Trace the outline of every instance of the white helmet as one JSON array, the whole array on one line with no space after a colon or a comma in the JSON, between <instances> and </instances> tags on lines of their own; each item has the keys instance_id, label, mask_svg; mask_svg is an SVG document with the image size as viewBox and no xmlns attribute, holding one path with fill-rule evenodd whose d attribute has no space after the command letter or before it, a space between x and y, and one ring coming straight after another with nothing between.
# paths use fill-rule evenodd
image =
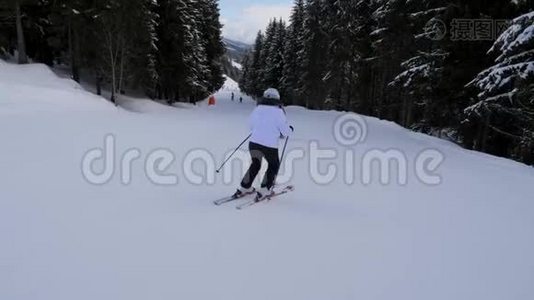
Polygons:
<instances>
[{"instance_id":1,"label":"white helmet","mask_svg":"<svg viewBox=\"0 0 534 300\"><path fill-rule=\"evenodd\" d=\"M279 101L280 99L280 95L277 89L273 88L269 88L264 92L263 97L264 98L270 100L275 100Z\"/></svg>"}]
</instances>

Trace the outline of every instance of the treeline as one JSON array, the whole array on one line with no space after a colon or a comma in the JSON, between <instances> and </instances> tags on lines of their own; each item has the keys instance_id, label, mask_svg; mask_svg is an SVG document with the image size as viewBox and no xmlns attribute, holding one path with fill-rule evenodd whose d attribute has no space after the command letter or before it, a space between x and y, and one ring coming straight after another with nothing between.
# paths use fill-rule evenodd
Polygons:
<instances>
[{"instance_id":1,"label":"treeline","mask_svg":"<svg viewBox=\"0 0 534 300\"><path fill-rule=\"evenodd\" d=\"M165 99L170 103L177 101L196 101L223 86L222 59L225 50L222 42L218 3L216 0L14 0L1 0L0 5L0 55L17 55L19 63L27 63L30 57L32 61L45 63L51 66L59 64L69 66L73 79L79 82L83 70L93 78L99 94L103 85L111 91L111 101L115 102L117 93L124 93L125 89L142 89L149 97Z\"/></svg>"},{"instance_id":2,"label":"treeline","mask_svg":"<svg viewBox=\"0 0 534 300\"><path fill-rule=\"evenodd\" d=\"M408 128L452 140L468 148L511 158L528 163L534 164L534 6L534 1L431 0L296 0L288 25L280 20L273 20L264 32L258 34L254 49L245 60L243 77L240 82L242 89L251 95L260 96L262 90L270 86L279 88L286 104L301 105L313 109L332 109L352 111L394 121Z\"/></svg>"}]
</instances>

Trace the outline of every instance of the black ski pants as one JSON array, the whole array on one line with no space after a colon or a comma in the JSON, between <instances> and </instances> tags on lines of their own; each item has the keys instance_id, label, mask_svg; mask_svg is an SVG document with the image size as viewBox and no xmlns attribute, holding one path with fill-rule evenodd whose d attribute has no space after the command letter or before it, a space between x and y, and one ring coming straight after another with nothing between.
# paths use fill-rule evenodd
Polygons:
<instances>
[{"instance_id":1,"label":"black ski pants","mask_svg":"<svg viewBox=\"0 0 534 300\"><path fill-rule=\"evenodd\" d=\"M280 167L280 163L277 148L271 148L251 142L249 144L249 150L252 160L251 164L241 183L242 187L247 189L251 187L261 168L263 157L267 160L268 164L268 168L262 182L261 187L270 189L274 186L274 182L278 173Z\"/></svg>"}]
</instances>

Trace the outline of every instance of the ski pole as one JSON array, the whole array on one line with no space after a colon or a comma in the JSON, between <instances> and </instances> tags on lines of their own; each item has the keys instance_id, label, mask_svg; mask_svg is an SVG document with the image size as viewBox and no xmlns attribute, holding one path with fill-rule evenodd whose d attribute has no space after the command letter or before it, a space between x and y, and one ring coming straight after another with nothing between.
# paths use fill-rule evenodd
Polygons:
<instances>
[{"instance_id":1,"label":"ski pole","mask_svg":"<svg viewBox=\"0 0 534 300\"><path fill-rule=\"evenodd\" d=\"M287 137L286 138L283 148L280 160L281 163L283 161L283 157L284 157L288 142L289 136Z\"/></svg>"},{"instance_id":2,"label":"ski pole","mask_svg":"<svg viewBox=\"0 0 534 300\"><path fill-rule=\"evenodd\" d=\"M216 170L216 174L217 172L218 174L225 165L241 147L247 140L249 140L252 134L249 134L233 152L222 164L218 170Z\"/></svg>"},{"instance_id":3,"label":"ski pole","mask_svg":"<svg viewBox=\"0 0 534 300\"><path fill-rule=\"evenodd\" d=\"M290 136L286 137L283 148L280 159L280 166L283 162L283 160L287 146L289 138L289 137ZM276 186L276 178L278 177L278 173L277 172L275 179L274 183L275 183Z\"/></svg>"}]
</instances>

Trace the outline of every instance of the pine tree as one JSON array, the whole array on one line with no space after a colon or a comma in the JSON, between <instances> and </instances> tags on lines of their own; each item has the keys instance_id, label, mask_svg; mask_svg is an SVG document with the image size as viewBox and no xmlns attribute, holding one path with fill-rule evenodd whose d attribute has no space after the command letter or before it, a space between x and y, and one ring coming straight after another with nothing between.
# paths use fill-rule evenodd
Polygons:
<instances>
[{"instance_id":1,"label":"pine tree","mask_svg":"<svg viewBox=\"0 0 534 300\"><path fill-rule=\"evenodd\" d=\"M373 110L371 105L372 91L372 65L368 59L373 55L372 48L372 43L371 32L373 31L374 21L371 14L374 10L374 0L359 0L353 8L357 11L352 11L353 18L355 19L353 31L354 45L353 43L354 63L356 70L356 78L352 78L351 87L351 96L349 96L349 100L353 97L355 98L354 103L348 103L349 109L353 108L360 113L365 114L370 114Z\"/></svg>"},{"instance_id":2,"label":"pine tree","mask_svg":"<svg viewBox=\"0 0 534 300\"><path fill-rule=\"evenodd\" d=\"M268 28L266 40L265 53L265 64L262 69L263 82L263 87L267 88L271 87L279 89L283 74L284 65L283 48L285 43L286 29L285 22L273 20L272 24L272 28Z\"/></svg>"},{"instance_id":3,"label":"pine tree","mask_svg":"<svg viewBox=\"0 0 534 300\"><path fill-rule=\"evenodd\" d=\"M218 4L216 0L200 0L199 5L201 6L200 23L200 30L206 53L206 58L208 63L209 75L207 79L208 84L207 89L209 92L213 92L221 88L224 82L222 62L222 58L225 52L225 48L222 39L222 26L219 20L220 18L220 14Z\"/></svg>"},{"instance_id":4,"label":"pine tree","mask_svg":"<svg viewBox=\"0 0 534 300\"><path fill-rule=\"evenodd\" d=\"M494 135L501 135L513 140L512 157L530 162L534 162L534 54L534 11L523 15L515 19L512 24L497 40L488 53L499 53L495 65L481 72L470 84L478 88L480 92L476 103L468 107L465 111L468 120L484 120L487 128L491 129L490 138Z\"/></svg>"},{"instance_id":5,"label":"pine tree","mask_svg":"<svg viewBox=\"0 0 534 300\"><path fill-rule=\"evenodd\" d=\"M431 134L433 127L446 125L439 121L444 116L440 116L438 111L443 108L445 93L443 93L442 87L444 76L444 63L449 53L443 49L441 39L444 33L438 25L445 24L441 15L447 10L446 1L407 1L409 11L408 15L411 32L411 41L410 52L415 55L401 63L402 71L389 85L397 89L399 97L402 101L399 121L403 126Z\"/></svg>"},{"instance_id":6,"label":"pine tree","mask_svg":"<svg viewBox=\"0 0 534 300\"><path fill-rule=\"evenodd\" d=\"M184 67L184 79L182 83L181 89L184 93L184 96L189 98L189 101L193 102L203 96L207 95L208 91L208 78L210 77L208 63L205 46L202 40L202 35L200 31L200 23L201 18L205 18L198 9L197 1L192 0L179 1L178 12L184 12L178 15L180 28L179 35L182 39L183 43L183 51L179 55L179 59Z\"/></svg>"},{"instance_id":7,"label":"pine tree","mask_svg":"<svg viewBox=\"0 0 534 300\"><path fill-rule=\"evenodd\" d=\"M247 94L251 94L252 88L251 80L252 64L252 59L253 52L248 52L244 57L242 63L243 68L241 77L240 78L239 82L239 86L242 91Z\"/></svg>"},{"instance_id":8,"label":"pine tree","mask_svg":"<svg viewBox=\"0 0 534 300\"><path fill-rule=\"evenodd\" d=\"M210 78L207 55L200 31L200 24L202 16L198 9L197 2L193 0L166 0L159 1L157 10L160 17L158 29L158 74L160 74L159 91L159 96L167 99L169 103L182 100L193 101L208 93L208 78Z\"/></svg>"},{"instance_id":9,"label":"pine tree","mask_svg":"<svg viewBox=\"0 0 534 300\"><path fill-rule=\"evenodd\" d=\"M284 47L284 66L280 89L284 100L286 104L302 104L302 97L297 91L299 79L302 75L302 57L298 56L303 52L304 19L305 15L304 4L304 0L295 0L295 2L292 13L290 18L290 22Z\"/></svg>"},{"instance_id":10,"label":"pine tree","mask_svg":"<svg viewBox=\"0 0 534 300\"><path fill-rule=\"evenodd\" d=\"M156 32L157 16L154 11L155 7L152 0L137 0L132 2L133 6L129 9L130 17L136 21L128 31L132 37L131 48L127 50L129 54L127 58L125 71L130 75L125 80L134 87L142 87L148 95L155 96L155 86L158 80L158 76L156 68L157 40Z\"/></svg>"},{"instance_id":11,"label":"pine tree","mask_svg":"<svg viewBox=\"0 0 534 300\"><path fill-rule=\"evenodd\" d=\"M325 1L319 0L306 0L303 41L303 51L299 54L302 58L303 75L299 81L299 91L305 99L306 107L314 109L321 109L324 105L326 94L325 84L323 80L326 74L326 68L324 62L327 61L327 49L329 41L323 22L324 10Z\"/></svg>"},{"instance_id":12,"label":"pine tree","mask_svg":"<svg viewBox=\"0 0 534 300\"><path fill-rule=\"evenodd\" d=\"M478 91L472 88L466 88L466 84L473 80L479 72L490 66L495 58L490 55L486 55L487 50L491 47L494 41L490 40L480 40L473 36L463 39L458 39L458 33L452 28L449 34L443 41L442 47L448 54L443 66L443 72L446 76L441 88L445 96L444 103L440 104L441 118L441 127L458 128L458 141L468 148L503 155L507 155L510 146L508 141L500 137L494 140L488 140L488 130L484 120L477 122L465 122L462 113L465 108L472 104L471 99L476 99ZM453 20L464 19L472 20L489 19L496 20L509 19L515 14L514 9L515 4L511 1L494 1L490 2L473 0L460 1L454 0L444 15L444 21L452 26Z\"/></svg>"},{"instance_id":13,"label":"pine tree","mask_svg":"<svg viewBox=\"0 0 534 300\"><path fill-rule=\"evenodd\" d=\"M373 57L369 59L372 60L374 90L373 95L374 104L376 111L373 113L380 117L397 121L400 104L397 97L391 94L388 88L388 84L401 70L401 63L409 57L410 43L410 29L408 25L407 9L406 0L377 0L378 8L374 11L373 16L376 23L376 28L371 34L373 41Z\"/></svg>"},{"instance_id":14,"label":"pine tree","mask_svg":"<svg viewBox=\"0 0 534 300\"><path fill-rule=\"evenodd\" d=\"M276 47L277 21L276 19L272 19L269 23L266 29L265 33L265 37L263 42L263 46L260 53L260 59L258 63L258 83L257 87L258 91L258 96L260 96L262 91L263 91L269 87L269 81L271 81L271 76L268 63L275 56L277 51Z\"/></svg>"},{"instance_id":15,"label":"pine tree","mask_svg":"<svg viewBox=\"0 0 534 300\"><path fill-rule=\"evenodd\" d=\"M61 1L55 1L52 7L48 17L51 27L49 30L57 42L55 44L55 50L61 53L65 53L67 57L59 57L61 61L69 61L70 65L72 79L78 82L80 81L80 70L83 66L83 57L82 52L86 48L82 49L81 45L86 43L87 38L89 34L85 30L91 21L87 19L86 13L88 8L84 6L82 1L71 1L63 0ZM95 51L95 45L90 49ZM96 28L90 27L94 30Z\"/></svg>"},{"instance_id":16,"label":"pine tree","mask_svg":"<svg viewBox=\"0 0 534 300\"><path fill-rule=\"evenodd\" d=\"M251 60L250 65L249 73L248 77L250 86L248 88L247 93L256 97L260 97L263 90L262 78L262 74L261 70L264 64L262 54L263 56L264 40L264 36L261 31L257 35Z\"/></svg>"},{"instance_id":17,"label":"pine tree","mask_svg":"<svg viewBox=\"0 0 534 300\"><path fill-rule=\"evenodd\" d=\"M332 2L327 6L328 12L328 31L331 41L328 48L329 59L327 75L324 77L327 83L329 104L333 107L340 109L357 109L365 110L367 105L368 91L366 88L369 84L369 72L368 67L365 61L371 54L371 42L369 37L371 30L370 14L371 15L370 1L366 0L355 1L343 0L337 0Z\"/></svg>"}]
</instances>

